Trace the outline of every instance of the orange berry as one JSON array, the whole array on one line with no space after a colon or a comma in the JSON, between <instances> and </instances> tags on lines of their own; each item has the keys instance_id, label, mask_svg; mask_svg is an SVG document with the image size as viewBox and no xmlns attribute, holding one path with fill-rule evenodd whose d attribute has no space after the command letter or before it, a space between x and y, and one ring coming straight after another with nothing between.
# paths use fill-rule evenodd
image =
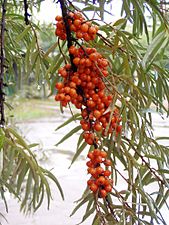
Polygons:
<instances>
[{"instance_id":1,"label":"orange berry","mask_svg":"<svg viewBox=\"0 0 169 225\"><path fill-rule=\"evenodd\" d=\"M106 185L104 188L106 192L111 192L112 190L112 186L110 185Z\"/></svg>"},{"instance_id":2,"label":"orange berry","mask_svg":"<svg viewBox=\"0 0 169 225\"><path fill-rule=\"evenodd\" d=\"M111 175L111 171L107 170L104 171L104 176L108 177L109 176Z\"/></svg>"},{"instance_id":3,"label":"orange berry","mask_svg":"<svg viewBox=\"0 0 169 225\"><path fill-rule=\"evenodd\" d=\"M104 169L103 168L99 166L99 167L96 168L96 173L99 175L103 173L104 171Z\"/></svg>"},{"instance_id":4,"label":"orange berry","mask_svg":"<svg viewBox=\"0 0 169 225\"><path fill-rule=\"evenodd\" d=\"M88 186L92 186L90 185L94 183L95 182L91 179L90 178L87 182Z\"/></svg>"},{"instance_id":5,"label":"orange berry","mask_svg":"<svg viewBox=\"0 0 169 225\"><path fill-rule=\"evenodd\" d=\"M86 143L90 145L93 145L94 141L92 138L87 138L86 140L85 138Z\"/></svg>"},{"instance_id":6,"label":"orange berry","mask_svg":"<svg viewBox=\"0 0 169 225\"><path fill-rule=\"evenodd\" d=\"M94 130L98 132L102 131L102 127L99 123L95 123L94 128Z\"/></svg>"},{"instance_id":7,"label":"orange berry","mask_svg":"<svg viewBox=\"0 0 169 225\"><path fill-rule=\"evenodd\" d=\"M95 162L98 163L102 163L102 157L100 156L98 156L95 158Z\"/></svg>"},{"instance_id":8,"label":"orange berry","mask_svg":"<svg viewBox=\"0 0 169 225\"><path fill-rule=\"evenodd\" d=\"M96 105L94 101L92 100L88 100L87 102L87 106L90 108L94 108Z\"/></svg>"},{"instance_id":9,"label":"orange berry","mask_svg":"<svg viewBox=\"0 0 169 225\"><path fill-rule=\"evenodd\" d=\"M93 152L89 152L87 156L89 158L93 160L94 158Z\"/></svg>"},{"instance_id":10,"label":"orange berry","mask_svg":"<svg viewBox=\"0 0 169 225\"><path fill-rule=\"evenodd\" d=\"M95 34L96 34L96 28L92 26L91 26L88 31L88 33L92 35Z\"/></svg>"},{"instance_id":11,"label":"orange berry","mask_svg":"<svg viewBox=\"0 0 169 225\"><path fill-rule=\"evenodd\" d=\"M97 192L98 188L98 186L97 185L93 183L93 184L90 185L90 190L94 192Z\"/></svg>"},{"instance_id":12,"label":"orange berry","mask_svg":"<svg viewBox=\"0 0 169 225\"><path fill-rule=\"evenodd\" d=\"M84 40L87 42L91 40L91 37L87 34L89 33L84 33L83 36Z\"/></svg>"},{"instance_id":13,"label":"orange berry","mask_svg":"<svg viewBox=\"0 0 169 225\"><path fill-rule=\"evenodd\" d=\"M57 15L55 18L56 21L61 21L62 20L62 16Z\"/></svg>"},{"instance_id":14,"label":"orange berry","mask_svg":"<svg viewBox=\"0 0 169 225\"><path fill-rule=\"evenodd\" d=\"M92 167L93 165L92 161L89 161L85 164L89 167Z\"/></svg>"},{"instance_id":15,"label":"orange berry","mask_svg":"<svg viewBox=\"0 0 169 225\"><path fill-rule=\"evenodd\" d=\"M94 149L93 154L95 156L100 156L100 152L102 152L98 149Z\"/></svg>"},{"instance_id":16,"label":"orange berry","mask_svg":"<svg viewBox=\"0 0 169 225\"><path fill-rule=\"evenodd\" d=\"M87 32L89 28L89 26L85 23L84 22L81 26L81 28L80 28L82 32Z\"/></svg>"},{"instance_id":17,"label":"orange berry","mask_svg":"<svg viewBox=\"0 0 169 225\"><path fill-rule=\"evenodd\" d=\"M91 60L87 58L85 63L86 65L86 67L90 67L92 65L92 61Z\"/></svg>"},{"instance_id":18,"label":"orange berry","mask_svg":"<svg viewBox=\"0 0 169 225\"><path fill-rule=\"evenodd\" d=\"M95 110L94 109L93 114L96 119L100 118L101 114L99 110Z\"/></svg>"},{"instance_id":19,"label":"orange berry","mask_svg":"<svg viewBox=\"0 0 169 225\"><path fill-rule=\"evenodd\" d=\"M75 46L71 46L69 49L69 53L74 55L76 51L76 50Z\"/></svg>"},{"instance_id":20,"label":"orange berry","mask_svg":"<svg viewBox=\"0 0 169 225\"><path fill-rule=\"evenodd\" d=\"M97 183L100 185L104 185L104 184L106 180L104 176L100 176L97 180Z\"/></svg>"},{"instance_id":21,"label":"orange berry","mask_svg":"<svg viewBox=\"0 0 169 225\"><path fill-rule=\"evenodd\" d=\"M75 89L73 88L71 88L69 93L71 97L75 97L77 94Z\"/></svg>"},{"instance_id":22,"label":"orange berry","mask_svg":"<svg viewBox=\"0 0 169 225\"><path fill-rule=\"evenodd\" d=\"M83 33L81 31L77 31L76 33L76 37L79 39L83 38Z\"/></svg>"},{"instance_id":23,"label":"orange berry","mask_svg":"<svg viewBox=\"0 0 169 225\"><path fill-rule=\"evenodd\" d=\"M107 153L105 151L101 151L100 154L100 155L102 158L106 158L107 157Z\"/></svg>"},{"instance_id":24,"label":"orange berry","mask_svg":"<svg viewBox=\"0 0 169 225\"><path fill-rule=\"evenodd\" d=\"M75 19L73 24L75 24L73 25L77 28L79 28L81 24L81 20L77 19Z\"/></svg>"},{"instance_id":25,"label":"orange berry","mask_svg":"<svg viewBox=\"0 0 169 225\"><path fill-rule=\"evenodd\" d=\"M65 87L64 90L65 93L68 94L69 94L71 89L69 88L71 87Z\"/></svg>"},{"instance_id":26,"label":"orange berry","mask_svg":"<svg viewBox=\"0 0 169 225\"><path fill-rule=\"evenodd\" d=\"M103 199L104 198L108 195L107 194L106 190L102 189L101 191L100 189L100 195Z\"/></svg>"},{"instance_id":27,"label":"orange berry","mask_svg":"<svg viewBox=\"0 0 169 225\"><path fill-rule=\"evenodd\" d=\"M74 14L74 18L77 19L82 19L82 16L80 12L77 12Z\"/></svg>"},{"instance_id":28,"label":"orange berry","mask_svg":"<svg viewBox=\"0 0 169 225\"><path fill-rule=\"evenodd\" d=\"M97 59L97 54L95 53L93 53L89 55L89 59L92 61L96 61Z\"/></svg>"},{"instance_id":29,"label":"orange berry","mask_svg":"<svg viewBox=\"0 0 169 225\"><path fill-rule=\"evenodd\" d=\"M66 96L62 93L58 95L58 97L59 101L63 101L65 97Z\"/></svg>"},{"instance_id":30,"label":"orange berry","mask_svg":"<svg viewBox=\"0 0 169 225\"><path fill-rule=\"evenodd\" d=\"M88 131L90 128L90 124L86 123L84 124L82 124L82 128L84 131Z\"/></svg>"},{"instance_id":31,"label":"orange berry","mask_svg":"<svg viewBox=\"0 0 169 225\"><path fill-rule=\"evenodd\" d=\"M111 166L112 165L111 160L107 159L105 159L104 164L106 166Z\"/></svg>"},{"instance_id":32,"label":"orange berry","mask_svg":"<svg viewBox=\"0 0 169 225\"><path fill-rule=\"evenodd\" d=\"M76 88L76 83L72 82L69 83L70 88Z\"/></svg>"},{"instance_id":33,"label":"orange berry","mask_svg":"<svg viewBox=\"0 0 169 225\"><path fill-rule=\"evenodd\" d=\"M59 90L63 88L64 86L64 84L60 82L56 83L55 87Z\"/></svg>"},{"instance_id":34,"label":"orange berry","mask_svg":"<svg viewBox=\"0 0 169 225\"><path fill-rule=\"evenodd\" d=\"M66 95L64 99L65 101L69 102L71 99L72 98L68 95Z\"/></svg>"},{"instance_id":35,"label":"orange berry","mask_svg":"<svg viewBox=\"0 0 169 225\"><path fill-rule=\"evenodd\" d=\"M80 58L79 57L75 57L73 60L73 62L76 66L79 65L80 62Z\"/></svg>"},{"instance_id":36,"label":"orange berry","mask_svg":"<svg viewBox=\"0 0 169 225\"><path fill-rule=\"evenodd\" d=\"M78 64L82 65L85 65L86 60L87 59L84 58L80 59L80 63Z\"/></svg>"},{"instance_id":37,"label":"orange berry","mask_svg":"<svg viewBox=\"0 0 169 225\"><path fill-rule=\"evenodd\" d=\"M70 30L76 32L77 31L77 27L73 24L70 25Z\"/></svg>"}]
</instances>

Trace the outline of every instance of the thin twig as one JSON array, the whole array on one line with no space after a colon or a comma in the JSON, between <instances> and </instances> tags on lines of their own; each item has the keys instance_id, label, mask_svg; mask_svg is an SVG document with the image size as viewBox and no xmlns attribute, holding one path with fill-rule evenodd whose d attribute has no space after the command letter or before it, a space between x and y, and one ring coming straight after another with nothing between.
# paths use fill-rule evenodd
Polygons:
<instances>
[{"instance_id":1,"label":"thin twig","mask_svg":"<svg viewBox=\"0 0 169 225\"><path fill-rule=\"evenodd\" d=\"M141 159L142 161L152 173L157 179L159 181L163 184L165 184L165 183L157 174L155 169L150 167L149 163L143 158L145 157L141 155L134 146L131 142L126 136L125 138L126 142L127 140L128 142L135 152Z\"/></svg>"},{"instance_id":2,"label":"thin twig","mask_svg":"<svg viewBox=\"0 0 169 225\"><path fill-rule=\"evenodd\" d=\"M65 64L67 64L67 61L65 56L60 45L60 38L58 38L58 44L59 50L64 60Z\"/></svg>"},{"instance_id":3,"label":"thin twig","mask_svg":"<svg viewBox=\"0 0 169 225\"><path fill-rule=\"evenodd\" d=\"M98 217L100 221L100 225L108 225L102 212L98 201L98 196L95 195L95 206Z\"/></svg>"},{"instance_id":4,"label":"thin twig","mask_svg":"<svg viewBox=\"0 0 169 225\"><path fill-rule=\"evenodd\" d=\"M115 214L110 201L109 200L107 196L105 199L108 207L114 219L118 222L118 220Z\"/></svg>"},{"instance_id":5,"label":"thin twig","mask_svg":"<svg viewBox=\"0 0 169 225\"><path fill-rule=\"evenodd\" d=\"M35 37L37 48L40 54L42 51L42 50L39 45L38 37L35 29L31 23L30 24L30 25Z\"/></svg>"},{"instance_id":6,"label":"thin twig","mask_svg":"<svg viewBox=\"0 0 169 225\"><path fill-rule=\"evenodd\" d=\"M4 48L5 42L5 22L6 8L7 0L4 0L2 4L2 11L1 28L0 45L0 63L1 61L0 68L0 113L1 115L0 126L3 127L5 123L5 119L4 108L5 95L3 90L4 86L4 75L5 59L5 52Z\"/></svg>"}]
</instances>

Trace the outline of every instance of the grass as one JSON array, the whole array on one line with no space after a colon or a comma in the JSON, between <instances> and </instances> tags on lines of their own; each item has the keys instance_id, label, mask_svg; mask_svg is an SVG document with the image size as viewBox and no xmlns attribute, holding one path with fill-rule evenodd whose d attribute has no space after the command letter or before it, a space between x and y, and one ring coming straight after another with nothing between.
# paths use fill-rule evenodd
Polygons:
<instances>
[{"instance_id":1,"label":"grass","mask_svg":"<svg viewBox=\"0 0 169 225\"><path fill-rule=\"evenodd\" d=\"M48 117L55 117L58 115L58 111L57 108L58 104L55 102L53 98L51 99L42 100L40 99L27 99L20 98L16 99L11 99L7 100L13 108L12 110L7 109L6 108L7 116L9 119L13 119L17 122L27 121L30 120L43 118Z\"/></svg>"}]
</instances>

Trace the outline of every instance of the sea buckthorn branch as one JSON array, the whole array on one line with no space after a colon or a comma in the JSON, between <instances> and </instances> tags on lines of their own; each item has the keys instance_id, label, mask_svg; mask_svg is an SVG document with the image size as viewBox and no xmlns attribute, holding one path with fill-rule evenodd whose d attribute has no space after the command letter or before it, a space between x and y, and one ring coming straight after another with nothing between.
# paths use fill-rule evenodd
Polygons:
<instances>
[{"instance_id":1,"label":"sea buckthorn branch","mask_svg":"<svg viewBox=\"0 0 169 225\"><path fill-rule=\"evenodd\" d=\"M111 166L111 162L108 158L107 152L102 150L102 140L114 132L116 137L121 131L122 127L120 124L121 120L118 108L113 107L112 112L107 111L116 95L108 94L107 93L105 84L102 78L108 76L108 61L94 48L86 47L84 43L94 40L98 31L98 27L93 25L87 20L85 20L81 13L76 11L74 12L68 11L66 1L61 1L62 16L56 16L56 29L55 34L62 40L67 40L67 44L70 58L70 64L67 64L59 69L58 72L62 79L62 82L56 83L57 93L55 97L55 101L59 101L64 108L70 103L74 104L76 108L81 110L82 118L80 122L83 132L83 137L86 143L94 147L94 150L88 153L89 162L87 162L88 172L91 176L87 183L90 189L93 193L95 197L104 198L112 191L113 181L109 178L111 171L107 168ZM80 42L83 41L83 46Z\"/></svg>"},{"instance_id":2,"label":"sea buckthorn branch","mask_svg":"<svg viewBox=\"0 0 169 225\"><path fill-rule=\"evenodd\" d=\"M5 96L4 89L3 91L5 85L4 84L4 76L5 70L4 72L5 64L5 32L5 24L6 8L7 0L4 0L2 4L2 10L1 27L0 44L0 116L1 114L0 125L2 127L4 127L5 121L4 104L5 100Z\"/></svg>"},{"instance_id":3,"label":"sea buckthorn branch","mask_svg":"<svg viewBox=\"0 0 169 225\"><path fill-rule=\"evenodd\" d=\"M68 50L73 44L73 43L70 27L68 21L69 17L68 12L65 1L63 0L59 0L61 7L63 19L65 27L66 32L67 44ZM76 67L73 62L73 55L69 53L70 60L72 68L73 71L76 72Z\"/></svg>"}]
</instances>

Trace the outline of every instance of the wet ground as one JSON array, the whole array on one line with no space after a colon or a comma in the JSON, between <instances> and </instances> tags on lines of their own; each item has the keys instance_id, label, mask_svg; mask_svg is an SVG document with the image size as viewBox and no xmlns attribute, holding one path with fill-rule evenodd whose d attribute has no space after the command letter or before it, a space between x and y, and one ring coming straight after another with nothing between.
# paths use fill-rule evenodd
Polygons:
<instances>
[{"instance_id":1,"label":"wet ground","mask_svg":"<svg viewBox=\"0 0 169 225\"><path fill-rule=\"evenodd\" d=\"M86 152L83 152L82 156L79 157L78 161L74 163L70 169L68 169L70 165L71 161L76 149L78 134L76 134L62 144L57 147L54 146L71 128L77 124L73 123L66 127L54 132L55 128L59 126L62 122L69 118L70 115L66 113L64 116L60 116L57 118L49 118L18 124L18 126L29 140L32 142L40 143L40 147L38 151L38 157L42 164L49 169L53 168L52 172L56 175L63 189L65 196L65 200L63 202L57 189L55 190L52 184L53 196L53 200L50 207L50 210L46 210L47 206L43 205L33 216L25 216L19 212L19 206L16 201L8 197L9 209L9 213L5 215L8 221L8 223L1 219L3 225L71 225L75 225L81 221L83 214L83 208L81 209L72 217L69 216L75 206L74 202L81 197L82 192L86 186L86 182L87 178L86 173L85 158ZM155 136L167 136L169 128L169 119L162 120L158 115L154 114L154 129ZM85 225L91 225L92 218L90 218L83 223ZM4 207L2 203L0 203L0 212L3 212ZM165 144L169 145L166 141Z\"/></svg>"}]
</instances>

